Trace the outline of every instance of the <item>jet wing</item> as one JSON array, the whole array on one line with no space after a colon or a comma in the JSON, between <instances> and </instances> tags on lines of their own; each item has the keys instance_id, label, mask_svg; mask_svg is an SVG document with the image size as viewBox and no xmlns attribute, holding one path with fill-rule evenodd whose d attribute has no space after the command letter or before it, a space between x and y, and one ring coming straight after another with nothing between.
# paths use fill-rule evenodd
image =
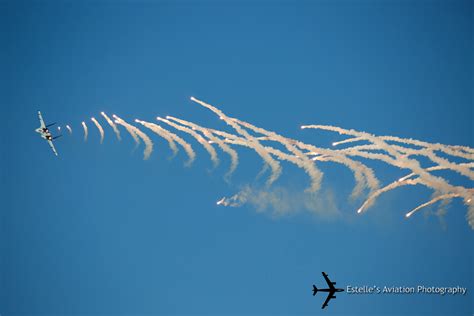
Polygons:
<instances>
[{"instance_id":1,"label":"jet wing","mask_svg":"<svg viewBox=\"0 0 474 316\"><path fill-rule=\"evenodd\" d=\"M322 272L322 274L326 281L330 289L335 289L335 288L333 284L328 277L328 275L324 272Z\"/></svg>"},{"instance_id":2,"label":"jet wing","mask_svg":"<svg viewBox=\"0 0 474 316\"><path fill-rule=\"evenodd\" d=\"M38 115L40 122L41 126L39 127L44 128L46 127L46 126L43 119L42 115L40 111L38 111Z\"/></svg>"},{"instance_id":3,"label":"jet wing","mask_svg":"<svg viewBox=\"0 0 474 316\"><path fill-rule=\"evenodd\" d=\"M325 301L322 306L322 310L323 309L328 306L328 302L333 298L337 298L333 295L334 293L335 292L330 292L327 297Z\"/></svg>"},{"instance_id":4,"label":"jet wing","mask_svg":"<svg viewBox=\"0 0 474 316\"><path fill-rule=\"evenodd\" d=\"M58 154L56 150L52 141L50 140L48 140L48 143L55 155L58 156Z\"/></svg>"}]
</instances>

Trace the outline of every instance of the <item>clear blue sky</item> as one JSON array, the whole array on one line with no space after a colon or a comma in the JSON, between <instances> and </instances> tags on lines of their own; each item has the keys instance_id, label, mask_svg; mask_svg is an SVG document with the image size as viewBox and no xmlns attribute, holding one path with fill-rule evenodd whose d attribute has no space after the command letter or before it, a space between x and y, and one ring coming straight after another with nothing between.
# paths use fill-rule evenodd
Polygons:
<instances>
[{"instance_id":1,"label":"clear blue sky","mask_svg":"<svg viewBox=\"0 0 474 316\"><path fill-rule=\"evenodd\" d=\"M197 151L197 160L191 168L182 167L186 158L182 152L172 161L165 141L153 136L156 147L150 160L143 162L141 150L133 151L133 140L125 134L120 144L107 126L104 145L100 145L98 134L91 124L88 143L83 143L79 123L106 110L130 121L137 118L153 121L156 116L174 115L214 128L226 128L214 115L188 101L191 95L217 105L228 114L291 137L326 146L341 136L298 128L302 123L328 124L371 132L473 147L473 1L398 1L230 2L123 2L71 1L45 2L1 1L0 8L2 134L0 315L121 314L191 315L320 315L324 296L311 297L311 284L324 285L320 271L325 271L341 285L467 285L469 296L350 296L342 292L323 313L329 315L449 315L470 315L473 311L473 234L465 220L466 208L455 200L441 224L436 216L418 215L405 221L404 213L429 199L432 192L422 188L401 189L387 194L363 217L353 214L362 201L350 202L347 197L354 183L350 171L331 164L320 166L325 171L324 188L334 194L342 217L332 220L297 209L294 215L273 218L270 210L259 214L251 205L230 209L215 206L216 199L236 193L240 187L253 182L262 165L259 156L240 148L241 163L230 185L222 179L230 161L220 152L222 165L213 171L207 153L188 137ZM35 132L38 108L48 121L72 124L75 133L57 141L58 160ZM304 172L285 163L283 177L274 185L299 192L309 184ZM382 181L390 181L407 172L372 163ZM451 181L472 187L472 183L454 176Z\"/></svg>"}]
</instances>

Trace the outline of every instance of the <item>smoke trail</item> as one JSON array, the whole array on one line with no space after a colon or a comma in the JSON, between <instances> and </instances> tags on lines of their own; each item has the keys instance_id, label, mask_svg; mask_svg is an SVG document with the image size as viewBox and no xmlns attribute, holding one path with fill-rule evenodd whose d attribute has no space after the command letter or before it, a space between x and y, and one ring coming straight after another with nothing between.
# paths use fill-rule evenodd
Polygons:
<instances>
[{"instance_id":1,"label":"smoke trail","mask_svg":"<svg viewBox=\"0 0 474 316\"><path fill-rule=\"evenodd\" d=\"M121 141L121 137L119 129L117 127L113 121L109 118L105 112L101 112L101 114L107 122L112 128L118 140Z\"/></svg>"},{"instance_id":2,"label":"smoke trail","mask_svg":"<svg viewBox=\"0 0 474 316\"><path fill-rule=\"evenodd\" d=\"M294 154L292 161L293 162L304 170L308 174L311 179L311 187L307 190L310 192L314 192L318 191L321 185L323 174L315 165L311 160L307 158L305 154L304 154L294 146L294 142L292 142L288 139L274 132L259 128L247 122L242 121L237 119L232 119L239 124L253 131L267 136L272 140L279 142L287 148L287 150Z\"/></svg>"},{"instance_id":3,"label":"smoke trail","mask_svg":"<svg viewBox=\"0 0 474 316\"><path fill-rule=\"evenodd\" d=\"M95 125L99 131L100 135L100 142L102 145L104 138L104 131L102 127L97 120L93 117L92 116L91 120Z\"/></svg>"},{"instance_id":4,"label":"smoke trail","mask_svg":"<svg viewBox=\"0 0 474 316\"><path fill-rule=\"evenodd\" d=\"M449 147L449 148L453 148L451 149L459 151L464 151L466 153L474 154L474 148L466 147L467 146L451 145L445 145Z\"/></svg>"},{"instance_id":5,"label":"smoke trail","mask_svg":"<svg viewBox=\"0 0 474 316\"><path fill-rule=\"evenodd\" d=\"M431 167L425 169L428 171L435 171L440 170L451 169L447 166L439 165ZM401 182L416 175L415 173L411 173L397 180L399 182ZM470 168L470 167L474 167L474 163L461 163L460 165Z\"/></svg>"},{"instance_id":6,"label":"smoke trail","mask_svg":"<svg viewBox=\"0 0 474 316\"><path fill-rule=\"evenodd\" d=\"M158 125L153 123L145 122L148 125L144 125L153 131L158 134L161 133L164 135L169 135L174 141L182 146L188 156L188 162L185 163L185 166L188 167L194 162L196 155L191 145L188 143L183 139L177 135L165 129Z\"/></svg>"},{"instance_id":7,"label":"smoke trail","mask_svg":"<svg viewBox=\"0 0 474 316\"><path fill-rule=\"evenodd\" d=\"M332 146L337 146L343 144L354 142L363 141L364 139L360 137L352 137L354 138L350 138L343 140L335 142L332 143Z\"/></svg>"},{"instance_id":8,"label":"smoke trail","mask_svg":"<svg viewBox=\"0 0 474 316\"><path fill-rule=\"evenodd\" d=\"M173 138L168 131L167 131L160 126L155 124L139 120L135 120L136 122L141 124L146 127L152 131L156 134L163 138L168 142L169 146L173 153L173 157L175 157L179 151Z\"/></svg>"},{"instance_id":9,"label":"smoke trail","mask_svg":"<svg viewBox=\"0 0 474 316\"><path fill-rule=\"evenodd\" d=\"M84 131L84 141L87 141L88 135L88 128L85 122L83 120L82 124Z\"/></svg>"},{"instance_id":10,"label":"smoke trail","mask_svg":"<svg viewBox=\"0 0 474 316\"><path fill-rule=\"evenodd\" d=\"M371 205L379 195L400 186L409 185L424 184L431 187L424 179L406 180L410 177L419 173L413 171L410 175L406 176L391 184L373 193L364 203L357 212L360 213ZM468 190L462 187L453 187L449 187L462 193L450 193L444 194L442 198L438 197L431 201L422 205L409 213L409 216L418 210L441 199L446 199L454 197L464 197L465 203L470 205L467 215L468 221L471 226L474 226L474 220L473 207L469 204L472 199L472 193ZM371 154L358 151L351 149L345 149L346 152L371 159L378 159L386 162L392 165L404 167L394 159L389 156L381 154ZM229 198L225 198L219 201L219 205L237 206L245 202L246 197L241 193ZM222 132L215 132L224 138L225 136L227 141L239 145L245 145L244 142L234 139L237 137L230 134ZM446 165L446 161L441 160L440 163L444 163L445 165L434 166L426 169L426 171L430 171L446 169L453 169L451 165ZM464 164L459 164L459 167L468 168L472 166L472 163L468 163ZM411 154L413 154L415 150L410 149L406 150ZM266 148L269 152L273 154L273 149ZM307 154L315 154L313 151ZM370 149L379 149L375 147ZM398 152L396 155L399 156Z\"/></svg>"},{"instance_id":11,"label":"smoke trail","mask_svg":"<svg viewBox=\"0 0 474 316\"><path fill-rule=\"evenodd\" d=\"M432 183L428 182L416 172L413 172L408 175L403 177L376 191L366 199L362 206L358 209L357 213L364 211L371 207L377 198L383 193L385 193L399 187L407 185L412 185L421 184L427 186L425 187L433 188ZM470 198L469 190L463 187L459 186L453 186L448 184L441 188L449 192L453 192L459 196L463 197L465 200ZM371 159L377 159L375 157L379 158L379 160L386 161L386 156L384 155L361 153L359 152L359 156ZM427 173L430 171L449 169L449 166L434 166L423 170ZM417 175L420 177L414 180L408 179L411 177ZM392 165L402 167L397 164L396 161L391 161ZM462 165L468 166L472 163L467 163ZM435 179L442 179L442 178L431 176ZM445 191L439 191L442 192L447 192ZM347 152L351 153L350 151Z\"/></svg>"},{"instance_id":12,"label":"smoke trail","mask_svg":"<svg viewBox=\"0 0 474 316\"><path fill-rule=\"evenodd\" d=\"M302 160L301 160L297 157L283 152L275 148L268 146L263 146L264 149L269 153L281 160L285 160L294 164L303 169L304 165L304 164ZM225 142L233 144L251 148L251 146L243 139L239 137L232 137L230 138L225 138L224 140Z\"/></svg>"},{"instance_id":13,"label":"smoke trail","mask_svg":"<svg viewBox=\"0 0 474 316\"><path fill-rule=\"evenodd\" d=\"M342 164L349 168L353 172L356 185L351 193L351 197L354 198L361 194L366 185L370 188L371 191L377 190L379 186L379 182L375 176L373 170L360 162L352 160L343 153L337 151L320 148L294 140L294 142L299 148L309 150L308 155L318 155L318 157L314 157L313 160L330 161Z\"/></svg>"},{"instance_id":14,"label":"smoke trail","mask_svg":"<svg viewBox=\"0 0 474 316\"><path fill-rule=\"evenodd\" d=\"M302 126L303 129L308 128L327 130L352 137L332 144L333 146L351 144L348 148L336 150L321 148L282 136L274 132L263 129L246 122L226 116L223 112L215 107L191 97L191 100L210 110L237 132L232 134L203 127L191 122L172 117L160 120L175 128L191 135L208 151L215 166L218 162L217 154L212 144L216 144L231 157L231 165L226 177L236 169L238 162L238 154L232 147L234 145L247 147L255 151L263 160L264 166L271 168L271 175L267 181L265 190L256 192L245 190L230 198L224 198L217 202L218 205L236 206L248 202L257 206L266 201L267 206L280 199L279 193L268 188L281 174L281 161L287 161L301 168L311 177L311 187L305 191L317 191L320 187L323 174L316 166L314 161L339 163L347 167L353 172L356 184L351 195L353 197L362 193L366 187L370 188L370 193L358 211L360 213L369 208L381 194L402 186L420 184L434 190L436 195L433 199L419 206L406 214L408 217L425 207L440 201L447 205L453 197L462 198L468 209L466 217L470 226L474 229L474 207L472 201L474 189L452 185L445 178L433 175L433 171L440 170L454 171L474 180L474 149L469 147L446 145L390 136L377 136L367 133L333 126L317 125ZM409 170L409 174L379 189L379 184L373 170L352 157L381 161L395 167ZM189 164L196 158L191 146L178 136L156 124L135 120L166 140L175 155L178 151L177 142L184 148L189 157ZM153 144L147 135L134 126L127 123L114 115L117 124L124 126L133 138L138 147L141 139L145 142L144 158L148 160L153 148ZM106 119L120 141L120 134L115 124L102 112L102 116ZM272 141L284 146L285 150L264 145L266 141ZM420 157L429 159L435 166L422 167ZM101 134L101 144L104 138L104 132L97 120L91 118ZM471 162L463 163L450 161L451 157L466 159ZM83 121L84 141L88 139L88 127ZM357 146L352 145L361 141L365 144ZM67 125L68 132L72 134L72 129Z\"/></svg>"},{"instance_id":15,"label":"smoke trail","mask_svg":"<svg viewBox=\"0 0 474 316\"><path fill-rule=\"evenodd\" d=\"M453 186L448 183L442 178L433 176L422 168L421 167L418 161L403 156L384 141L371 134L363 132L358 132L354 130L348 130L333 126L317 125L309 125L307 126L301 126L302 129L309 128L333 131L342 134L364 138L369 141L378 146L385 151L395 159L396 163L392 165L410 169L421 177L420 182L426 186L434 189L437 191L444 193L448 192L458 194L466 199L470 196L465 188L457 186Z\"/></svg>"},{"instance_id":16,"label":"smoke trail","mask_svg":"<svg viewBox=\"0 0 474 316\"><path fill-rule=\"evenodd\" d=\"M139 144L139 139L142 139L145 145L144 156L144 160L150 159L149 158L153 150L153 144L150 138L144 133L134 126L129 124L122 119L115 115L112 116L117 120L114 122L125 127L127 131L131 134L137 144Z\"/></svg>"},{"instance_id":17,"label":"smoke trail","mask_svg":"<svg viewBox=\"0 0 474 316\"><path fill-rule=\"evenodd\" d=\"M420 178L413 181L424 185L437 191L442 193L444 196L448 194L462 197L466 200L470 200L472 196L466 188L458 186L452 186L442 178L433 176L431 174L421 167L417 160L408 159L406 155L402 155L382 140L373 135L367 133L359 132L352 130L346 130L338 127L317 125L311 125L309 126L303 126L300 128L312 128L323 129L337 132L339 133L363 138L371 142L387 152L396 158L396 162L388 162L397 167L411 169L413 173L416 173ZM372 203L370 197L358 211L359 213L368 208ZM410 179L405 182L410 185ZM395 187L400 185L394 184ZM391 190L390 186L386 186ZM381 191L386 192L387 190Z\"/></svg>"},{"instance_id":18,"label":"smoke trail","mask_svg":"<svg viewBox=\"0 0 474 316\"><path fill-rule=\"evenodd\" d=\"M379 196L384 193L399 187L407 185L416 185L421 183L420 179L407 179L406 181L400 182L397 181L390 184L376 191L366 199L366 200L362 205L357 211L357 213L360 213L364 211L373 205L373 204L378 197Z\"/></svg>"},{"instance_id":19,"label":"smoke trail","mask_svg":"<svg viewBox=\"0 0 474 316\"><path fill-rule=\"evenodd\" d=\"M420 180L410 180L410 178L416 175L415 173L411 173L389 184L373 193L364 203L359 209L358 212L359 213L364 209L369 208L374 203L378 196L399 187L407 185L413 185L420 184ZM439 170L450 169L445 166L438 166L440 165L427 168L426 167L426 171L434 171ZM474 163L466 163L461 165L470 166L474 166Z\"/></svg>"},{"instance_id":20,"label":"smoke trail","mask_svg":"<svg viewBox=\"0 0 474 316\"><path fill-rule=\"evenodd\" d=\"M408 145L413 145L421 147L425 149L429 149L434 151L438 150L452 156L459 157L466 159L473 160L474 158L474 153L471 148L463 146L451 146L438 143L432 143L411 139L402 138L394 136L378 136L378 138L384 141L389 141L396 142ZM362 137L354 137L336 142L331 145L335 146L355 142L362 141L366 139ZM462 151L467 152L467 153L460 152Z\"/></svg>"},{"instance_id":21,"label":"smoke trail","mask_svg":"<svg viewBox=\"0 0 474 316\"><path fill-rule=\"evenodd\" d=\"M459 151L454 149L453 146L444 145L439 143L432 143L420 141L418 140L401 138L393 136L382 136L378 137L386 141L391 141L395 142L423 147L426 149L434 151L440 151L452 156L459 157L466 159L473 160L474 156L472 153L465 154ZM473 150L468 147L462 146L454 146L460 149L466 151Z\"/></svg>"},{"instance_id":22,"label":"smoke trail","mask_svg":"<svg viewBox=\"0 0 474 316\"><path fill-rule=\"evenodd\" d=\"M326 152L323 156L315 157L315 160L329 161L345 165L347 167L353 172L356 184L351 194L351 198L355 198L362 194L363 191L366 186L370 189L371 193L379 188L379 182L374 173L373 170L362 163L351 159L343 155L339 155L336 153L329 154L324 149L323 153ZM300 147L305 147L302 143Z\"/></svg>"},{"instance_id":23,"label":"smoke trail","mask_svg":"<svg viewBox=\"0 0 474 316\"><path fill-rule=\"evenodd\" d=\"M228 171L225 175L225 179L229 179L232 174L236 169L238 165L238 156L237 152L230 147L217 137L215 137L209 129L200 126L194 123L176 118L175 117L167 116L168 119L175 121L183 125L185 125L193 129L201 132L210 140L209 142L215 143L226 153L230 156L231 161L231 165Z\"/></svg>"},{"instance_id":24,"label":"smoke trail","mask_svg":"<svg viewBox=\"0 0 474 316\"><path fill-rule=\"evenodd\" d=\"M335 153L337 154L325 156L324 159L320 157L316 160L325 161L331 161L345 165L354 172L354 177L356 181L356 185L350 197L354 198L361 194L366 183L372 191L378 189L379 183L373 173L373 170L367 167L361 163L350 159L342 155ZM264 148L270 153L283 160L289 161L302 168L302 161L300 161L295 157L284 153L272 147L266 146ZM245 146L247 145L242 139L228 133L212 130L218 135L226 137L226 141L239 145ZM294 140L289 139L290 142L303 149L314 150L318 150L324 152L325 154L329 154L329 152ZM315 154L313 151L308 154Z\"/></svg>"},{"instance_id":25,"label":"smoke trail","mask_svg":"<svg viewBox=\"0 0 474 316\"><path fill-rule=\"evenodd\" d=\"M128 132L131 135L135 142L136 146L135 148L137 148L138 147L140 143L140 139L134 129L133 126L127 123L120 118L114 114L113 113L114 120L115 118L115 123L116 123L123 126Z\"/></svg>"},{"instance_id":26,"label":"smoke trail","mask_svg":"<svg viewBox=\"0 0 474 316\"><path fill-rule=\"evenodd\" d=\"M293 139L286 138L287 142L297 147L309 151L302 155L310 155L314 156L318 155L319 157L315 157L310 160L315 161L330 161L342 164L352 170L356 181L356 185L351 193L351 197L354 198L360 195L366 185L373 191L378 189L379 183L372 169L357 161L352 160L345 155L336 151L326 149L318 148L313 145L309 145ZM257 138L261 140L272 140L271 137L265 136Z\"/></svg>"},{"instance_id":27,"label":"smoke trail","mask_svg":"<svg viewBox=\"0 0 474 316\"><path fill-rule=\"evenodd\" d=\"M436 197L429 201L425 203L420 205L414 209L404 215L408 218L416 212L423 208L433 204L441 200L445 199L449 199L457 197L459 197L462 195L455 193L447 193L449 194L444 194Z\"/></svg>"},{"instance_id":28,"label":"smoke trail","mask_svg":"<svg viewBox=\"0 0 474 316\"><path fill-rule=\"evenodd\" d=\"M465 168L462 164L455 164L448 160L438 156L434 154L434 153L431 149L427 149L425 150L421 150L418 154L428 157L431 161L438 164L438 165L442 165L448 168L449 169L454 171L471 179L472 181L474 178L474 172L472 172L469 168Z\"/></svg>"},{"instance_id":29,"label":"smoke trail","mask_svg":"<svg viewBox=\"0 0 474 316\"><path fill-rule=\"evenodd\" d=\"M153 144L150 138L143 132L136 127L131 125L129 126L134 130L135 134L139 136L143 141L145 144L144 156L144 160L150 159L149 158L153 150Z\"/></svg>"},{"instance_id":30,"label":"smoke trail","mask_svg":"<svg viewBox=\"0 0 474 316\"><path fill-rule=\"evenodd\" d=\"M256 208L257 212L269 214L273 218L284 216L293 215L302 211L306 211L323 219L329 220L338 218L342 215L335 201L335 197L331 190L324 190L319 192L295 191L289 188L275 186L271 188L261 188L247 185L241 189L238 193L228 198L224 197L215 204L230 207L238 207L244 204L250 204Z\"/></svg>"},{"instance_id":31,"label":"smoke trail","mask_svg":"<svg viewBox=\"0 0 474 316\"><path fill-rule=\"evenodd\" d=\"M253 149L250 143L243 138L221 131L210 129L208 130L213 133L220 136L224 137L223 141L230 144L237 145ZM288 154L284 153L279 150L269 146L262 146L266 151L268 153L275 156L279 159L288 161L298 165L298 158ZM265 172L269 165L264 164L263 170L257 175L257 179L261 173Z\"/></svg>"},{"instance_id":32,"label":"smoke trail","mask_svg":"<svg viewBox=\"0 0 474 316\"><path fill-rule=\"evenodd\" d=\"M220 200L215 203L219 205L230 207L237 207L241 206L246 203L248 199L248 195L250 194L249 190L243 190L238 193L228 198L226 197L221 198Z\"/></svg>"},{"instance_id":33,"label":"smoke trail","mask_svg":"<svg viewBox=\"0 0 474 316\"><path fill-rule=\"evenodd\" d=\"M69 134L72 134L72 130L70 126L68 125L66 125L66 127L69 132Z\"/></svg>"},{"instance_id":34,"label":"smoke trail","mask_svg":"<svg viewBox=\"0 0 474 316\"><path fill-rule=\"evenodd\" d=\"M405 180L403 181L397 181L385 187L372 196L367 199L363 206L359 208L358 213L368 209L373 203L378 195L404 185L415 184L420 184L440 192L454 192L465 198L469 196L468 192L465 187L457 186L453 186L448 183L442 178L433 176L419 166L418 162L411 163L410 165L400 163L399 160L388 160L386 155L378 154L373 154L361 152L356 152L348 151L349 154L353 154L362 157L370 159L377 159L389 163L394 166L402 168L408 168L412 170L412 174L416 174L420 177L415 180L407 180L403 178L398 180ZM430 175L428 180L422 175L426 174ZM419 172L420 169L423 172Z\"/></svg>"},{"instance_id":35,"label":"smoke trail","mask_svg":"<svg viewBox=\"0 0 474 316\"><path fill-rule=\"evenodd\" d=\"M270 186L273 182L277 180L281 173L281 168L280 164L269 155L258 141L231 119L227 117L224 113L215 107L211 105L197 99L191 96L191 100L210 110L221 118L225 123L233 128L236 132L244 137L249 144L251 148L255 150L270 167L272 171L271 177L267 180L267 185Z\"/></svg>"},{"instance_id":36,"label":"smoke trail","mask_svg":"<svg viewBox=\"0 0 474 316\"><path fill-rule=\"evenodd\" d=\"M196 139L206 150L209 154L213 163L214 167L215 167L219 164L219 160L217 156L217 154L214 148L200 135L193 130L170 121L171 120L160 118L162 117L157 117L157 120L161 121L179 130L189 134L190 135ZM168 115L167 118L169 118Z\"/></svg>"},{"instance_id":37,"label":"smoke trail","mask_svg":"<svg viewBox=\"0 0 474 316\"><path fill-rule=\"evenodd\" d=\"M312 183L311 187L304 191L309 192L315 192L319 189L320 185L321 178L317 179L314 179L314 174L309 172L307 167L307 163L296 156L285 153L275 148L268 146L263 146L264 149L271 154L276 157L280 160L285 160L292 163L301 168L307 172L311 179ZM233 140L228 139L227 141L232 143L246 146L247 144L245 142ZM312 163L309 159L307 160Z\"/></svg>"},{"instance_id":38,"label":"smoke trail","mask_svg":"<svg viewBox=\"0 0 474 316\"><path fill-rule=\"evenodd\" d=\"M382 140L371 134L363 132L359 132L351 129L349 130L338 127L333 126L319 125L303 125L300 129L318 129L331 131L336 132L343 135L347 135L354 136L370 141L384 150L391 156L396 157L400 155Z\"/></svg>"},{"instance_id":39,"label":"smoke trail","mask_svg":"<svg viewBox=\"0 0 474 316\"><path fill-rule=\"evenodd\" d=\"M269 165L265 163L264 164L261 169L258 173L255 178L257 180L261 178L266 172L269 168Z\"/></svg>"},{"instance_id":40,"label":"smoke trail","mask_svg":"<svg viewBox=\"0 0 474 316\"><path fill-rule=\"evenodd\" d=\"M343 157L327 157L326 161L332 161L344 164L350 168L354 170L354 173L357 184L353 191L351 195L353 198L362 192L365 183L363 175L365 172L369 181L371 189L374 190L378 188L378 181L373 174L373 171L362 164ZM291 155L286 154L272 147L264 146L265 150L282 160L286 160L295 164L300 167L304 167L303 162L296 157ZM227 133L213 130L216 134L221 136L226 137L226 141L235 144L243 146L249 146L240 138L239 140L237 137ZM298 142L293 140L288 140L296 145L305 148L303 145ZM313 150L316 148L308 148Z\"/></svg>"},{"instance_id":41,"label":"smoke trail","mask_svg":"<svg viewBox=\"0 0 474 316\"><path fill-rule=\"evenodd\" d=\"M454 171L473 180L474 178L474 174L466 164L461 163L459 164L453 163L445 158L439 157L434 153L432 149L417 149L405 148L400 146L394 145L390 146L407 157L412 155L428 157L432 162L446 167L445 169L449 169ZM350 148L338 150L344 152L352 152L364 150L380 150L379 146L373 145L363 145L359 146L355 146Z\"/></svg>"},{"instance_id":42,"label":"smoke trail","mask_svg":"<svg viewBox=\"0 0 474 316\"><path fill-rule=\"evenodd\" d=\"M335 153L327 157L324 161L331 161L343 164L353 170L356 181L356 186L351 195L353 198L361 194L366 182L372 191L377 189L379 185L377 180L374 175L372 170L361 163L352 160L340 154ZM243 139L231 134L216 130L211 130L215 134L226 138L229 143L231 139L236 144L248 147L250 147ZM298 165L300 163L290 155L285 154L271 147L264 147L264 149L284 160L287 160ZM310 145L305 144L301 142L289 139L291 143L303 149L312 150L316 150L326 154L332 154L329 150L320 149ZM314 154L312 151L310 154ZM365 174L366 180L364 177Z\"/></svg>"},{"instance_id":43,"label":"smoke trail","mask_svg":"<svg viewBox=\"0 0 474 316\"><path fill-rule=\"evenodd\" d=\"M338 151L347 155L359 157L360 157L372 160L379 160L391 165L401 168L403 168L400 162L399 162L395 159L385 154L377 153L373 153L361 151L352 148L348 148L346 149Z\"/></svg>"}]
</instances>

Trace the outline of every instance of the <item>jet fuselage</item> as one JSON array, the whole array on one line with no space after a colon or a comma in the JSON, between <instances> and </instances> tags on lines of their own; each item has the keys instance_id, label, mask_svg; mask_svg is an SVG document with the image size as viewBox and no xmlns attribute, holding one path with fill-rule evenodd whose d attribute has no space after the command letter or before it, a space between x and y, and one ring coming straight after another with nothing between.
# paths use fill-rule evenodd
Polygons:
<instances>
[{"instance_id":1,"label":"jet fuselage","mask_svg":"<svg viewBox=\"0 0 474 316\"><path fill-rule=\"evenodd\" d=\"M40 134L42 138L48 140L52 140L52 135L48 128L40 128L42 127L38 128L35 131Z\"/></svg>"},{"instance_id":2,"label":"jet fuselage","mask_svg":"<svg viewBox=\"0 0 474 316\"><path fill-rule=\"evenodd\" d=\"M335 289L318 289L317 292L342 292L345 290L337 288Z\"/></svg>"}]
</instances>

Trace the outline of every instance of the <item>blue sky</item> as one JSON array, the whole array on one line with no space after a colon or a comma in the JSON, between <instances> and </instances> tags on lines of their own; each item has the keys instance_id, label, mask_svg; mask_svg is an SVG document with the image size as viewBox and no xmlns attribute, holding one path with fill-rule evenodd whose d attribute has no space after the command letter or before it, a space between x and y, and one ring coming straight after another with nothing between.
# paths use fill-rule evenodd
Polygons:
<instances>
[{"instance_id":1,"label":"blue sky","mask_svg":"<svg viewBox=\"0 0 474 316\"><path fill-rule=\"evenodd\" d=\"M247 184L259 185L255 177L263 165L259 157L245 149L239 149L241 162L230 184L222 180L230 161L220 152L221 166L214 170L205 151L189 138L198 153L193 167L183 168L184 152L172 160L165 141L153 136L156 148L149 161L142 161L141 148L133 152L133 141L123 130L124 140L118 143L107 126L104 145L91 123L88 143L81 141L80 122L105 111L131 121L135 118L153 121L156 116L172 115L215 128L226 128L218 118L188 100L191 95L218 106L226 113L290 137L327 147L340 135L299 129L300 124L327 124L366 131L380 135L394 135L442 143L474 146L472 81L473 63L473 6L471 1L374 1L260 2L238 1L226 3L194 1L162 2L0 2L2 79L2 178L0 314L5 315L35 314L54 315L152 314L161 315L305 315L321 313L322 296L311 297L311 284L323 285L321 271L325 271L341 285L461 285L469 288L467 296L357 296L341 293L323 313L330 315L434 315L461 315L472 314L473 267L472 254L473 234L465 220L466 208L455 200L441 223L437 217L420 214L406 221L404 213L429 199L432 192L423 188L405 188L385 194L363 217L353 214L362 201L351 202L348 197L354 183L350 171L336 165L323 165L325 194L333 194L341 217L333 220L295 208L293 214L275 218L270 211L259 212L251 205L235 208L216 207L216 199L233 194ZM36 112L39 108L47 120L72 125L74 133L57 141L58 160L34 131L38 124ZM284 173L275 187L300 193L310 182L304 172L283 162ZM384 183L407 173L376 162L371 165ZM472 187L472 182L452 175L451 181Z\"/></svg>"}]
</instances>

